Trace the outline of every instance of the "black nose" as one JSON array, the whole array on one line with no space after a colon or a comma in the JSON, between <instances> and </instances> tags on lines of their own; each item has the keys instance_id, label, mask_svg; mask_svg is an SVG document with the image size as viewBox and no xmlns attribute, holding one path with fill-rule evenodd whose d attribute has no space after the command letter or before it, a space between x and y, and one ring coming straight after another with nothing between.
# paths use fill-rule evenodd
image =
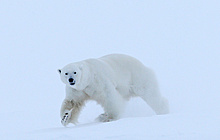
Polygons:
<instances>
[{"instance_id":1,"label":"black nose","mask_svg":"<svg viewBox=\"0 0 220 140\"><path fill-rule=\"evenodd\" d=\"M69 78L69 82L71 82L72 83L74 79L73 78Z\"/></svg>"}]
</instances>

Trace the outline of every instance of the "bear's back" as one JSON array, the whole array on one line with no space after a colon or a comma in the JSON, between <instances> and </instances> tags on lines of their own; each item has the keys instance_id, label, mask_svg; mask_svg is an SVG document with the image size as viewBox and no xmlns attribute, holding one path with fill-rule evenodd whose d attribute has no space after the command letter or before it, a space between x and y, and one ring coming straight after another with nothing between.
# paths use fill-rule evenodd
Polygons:
<instances>
[{"instance_id":1,"label":"bear's back","mask_svg":"<svg viewBox=\"0 0 220 140\"><path fill-rule=\"evenodd\" d=\"M99 59L107 63L113 68L118 68L116 67L120 68L119 67L122 69L130 69L130 70L134 68L137 69L135 68L140 68L145 66L138 60L130 56L122 54L109 54L111 55L107 55L100 58Z\"/></svg>"}]
</instances>

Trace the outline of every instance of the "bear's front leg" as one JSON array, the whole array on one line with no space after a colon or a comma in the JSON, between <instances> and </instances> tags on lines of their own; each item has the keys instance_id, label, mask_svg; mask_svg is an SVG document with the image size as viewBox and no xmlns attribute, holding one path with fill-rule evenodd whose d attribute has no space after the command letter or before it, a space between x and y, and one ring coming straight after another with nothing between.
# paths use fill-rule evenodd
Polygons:
<instances>
[{"instance_id":1,"label":"bear's front leg","mask_svg":"<svg viewBox=\"0 0 220 140\"><path fill-rule=\"evenodd\" d=\"M102 105L104 109L105 113L102 114L98 116L98 119L97 117L96 121L103 122L108 122L113 121L119 119L124 110L125 105L125 101L123 97L116 91L118 90L113 90L110 92L106 92L105 99Z\"/></svg>"},{"instance_id":2,"label":"bear's front leg","mask_svg":"<svg viewBox=\"0 0 220 140\"><path fill-rule=\"evenodd\" d=\"M61 121L62 125L66 126L70 123L76 124L78 119L79 114L83 105L84 105L84 102L74 102L73 100L69 100L65 99L62 104L60 113L61 119Z\"/></svg>"},{"instance_id":3,"label":"bear's front leg","mask_svg":"<svg viewBox=\"0 0 220 140\"><path fill-rule=\"evenodd\" d=\"M107 114L108 113L104 113L102 114L101 114L97 117L95 121L102 122L109 122L117 119L114 119Z\"/></svg>"}]
</instances>

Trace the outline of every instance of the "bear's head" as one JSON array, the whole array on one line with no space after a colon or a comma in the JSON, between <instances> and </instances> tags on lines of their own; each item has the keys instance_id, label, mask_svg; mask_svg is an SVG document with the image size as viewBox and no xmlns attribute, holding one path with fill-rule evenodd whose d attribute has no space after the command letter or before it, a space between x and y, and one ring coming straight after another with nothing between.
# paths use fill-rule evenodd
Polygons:
<instances>
[{"instance_id":1,"label":"bear's head","mask_svg":"<svg viewBox=\"0 0 220 140\"><path fill-rule=\"evenodd\" d=\"M62 82L66 84L66 85L79 91L84 89L88 86L89 74L88 75L89 70L88 70L86 65L82 63L72 63L67 65L62 69L58 69L58 71L60 74L60 75Z\"/></svg>"}]
</instances>

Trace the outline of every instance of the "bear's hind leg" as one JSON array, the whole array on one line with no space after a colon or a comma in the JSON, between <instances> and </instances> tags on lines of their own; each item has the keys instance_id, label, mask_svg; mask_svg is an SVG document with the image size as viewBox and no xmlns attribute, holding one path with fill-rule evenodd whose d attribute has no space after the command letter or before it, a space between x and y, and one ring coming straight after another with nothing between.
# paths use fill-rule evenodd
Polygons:
<instances>
[{"instance_id":1,"label":"bear's hind leg","mask_svg":"<svg viewBox=\"0 0 220 140\"><path fill-rule=\"evenodd\" d=\"M147 97L145 96L141 98L145 101L146 101L147 104L154 110L157 115L168 114L169 112L169 105L167 99L163 97Z\"/></svg>"},{"instance_id":2,"label":"bear's hind leg","mask_svg":"<svg viewBox=\"0 0 220 140\"><path fill-rule=\"evenodd\" d=\"M169 112L169 105L168 100L160 95L159 91L155 90L152 90L149 94L149 90L146 94L142 94L140 97L154 110L157 115L166 114L170 113Z\"/></svg>"},{"instance_id":3,"label":"bear's hind leg","mask_svg":"<svg viewBox=\"0 0 220 140\"><path fill-rule=\"evenodd\" d=\"M135 88L134 93L138 96L140 97L153 109L157 115L166 114L170 113L169 112L169 104L167 99L161 96L160 92L156 83L155 83L148 86L144 86L144 88L138 87L140 88Z\"/></svg>"}]
</instances>

